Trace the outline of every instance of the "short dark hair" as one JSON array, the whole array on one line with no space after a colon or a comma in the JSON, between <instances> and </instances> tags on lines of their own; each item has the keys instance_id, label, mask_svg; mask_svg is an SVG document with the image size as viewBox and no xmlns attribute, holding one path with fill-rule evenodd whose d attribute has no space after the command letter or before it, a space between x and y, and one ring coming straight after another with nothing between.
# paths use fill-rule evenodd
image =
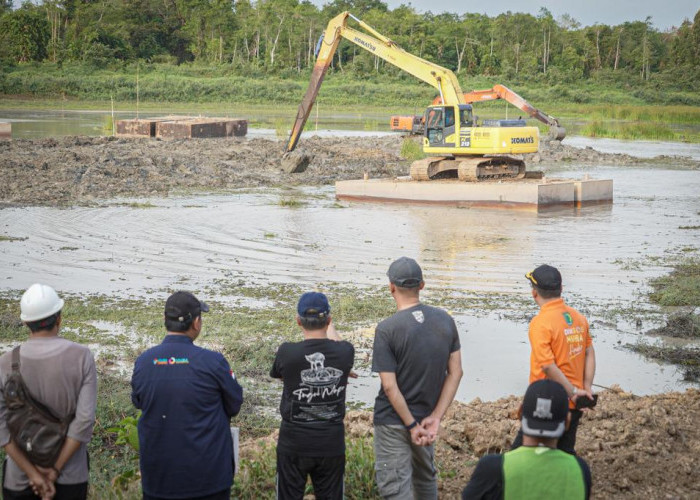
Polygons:
<instances>
[{"instance_id":1,"label":"short dark hair","mask_svg":"<svg viewBox=\"0 0 700 500\"><path fill-rule=\"evenodd\" d=\"M171 319L166 316L164 321L166 330L170 332L175 332L180 333L185 332L189 329L196 318L201 317L201 313L200 315L187 319L183 321L179 321L176 319Z\"/></svg>"},{"instance_id":2,"label":"short dark hair","mask_svg":"<svg viewBox=\"0 0 700 500\"><path fill-rule=\"evenodd\" d=\"M53 329L56 323L61 315L61 311L60 311L46 318L25 323L32 333L44 330L49 330Z\"/></svg>"},{"instance_id":3,"label":"short dark hair","mask_svg":"<svg viewBox=\"0 0 700 500\"><path fill-rule=\"evenodd\" d=\"M561 296L562 291L561 287L555 290L551 290L543 289L532 284L533 289L535 289L538 295L544 299L557 298Z\"/></svg>"},{"instance_id":4,"label":"short dark hair","mask_svg":"<svg viewBox=\"0 0 700 500\"><path fill-rule=\"evenodd\" d=\"M328 325L330 316L325 315L323 316L299 316L301 325L305 330L310 331L320 330L324 328Z\"/></svg>"}]
</instances>

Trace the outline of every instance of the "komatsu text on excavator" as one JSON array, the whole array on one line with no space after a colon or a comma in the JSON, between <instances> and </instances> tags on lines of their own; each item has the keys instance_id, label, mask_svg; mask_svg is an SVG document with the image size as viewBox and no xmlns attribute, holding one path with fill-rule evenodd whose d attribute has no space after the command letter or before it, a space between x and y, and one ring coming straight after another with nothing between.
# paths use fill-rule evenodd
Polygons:
<instances>
[{"instance_id":1,"label":"komatsu text on excavator","mask_svg":"<svg viewBox=\"0 0 700 500\"><path fill-rule=\"evenodd\" d=\"M477 124L472 112L472 106L466 102L458 81L453 72L405 51L368 25L346 11L331 20L319 41L317 58L306 93L300 105L286 148L287 153L294 150L319 91L323 79L341 39L344 38L434 87L439 92L440 104L428 106L424 116L423 151L430 156L414 162L410 168L411 177L416 180L428 180L438 178L458 178L465 181L476 181L495 178L521 178L525 176L525 165L523 161L508 155L538 152L539 138L537 127L527 126L523 120L487 120ZM346 26L349 18L357 22L366 33Z\"/></svg>"}]
</instances>

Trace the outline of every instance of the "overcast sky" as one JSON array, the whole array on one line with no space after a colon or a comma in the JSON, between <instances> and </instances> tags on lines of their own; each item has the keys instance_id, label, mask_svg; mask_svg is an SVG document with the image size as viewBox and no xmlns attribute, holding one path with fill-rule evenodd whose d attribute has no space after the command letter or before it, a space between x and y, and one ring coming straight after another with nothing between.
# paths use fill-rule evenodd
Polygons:
<instances>
[{"instance_id":1,"label":"overcast sky","mask_svg":"<svg viewBox=\"0 0 700 500\"><path fill-rule=\"evenodd\" d=\"M392 10L402 4L410 4L419 12L431 11L435 13L446 12L454 12L461 14L468 12L483 13L492 16L509 11L530 13L536 16L542 6L550 10L556 20L563 14L568 14L585 26L593 25L598 22L610 25L620 24L629 21L643 21L647 16L651 16L653 25L662 31L673 26L679 26L686 17L691 20L700 8L700 1L696 0L520 0L410 0L383 0ZM317 6L328 2L321 0L312 0Z\"/></svg>"}]
</instances>

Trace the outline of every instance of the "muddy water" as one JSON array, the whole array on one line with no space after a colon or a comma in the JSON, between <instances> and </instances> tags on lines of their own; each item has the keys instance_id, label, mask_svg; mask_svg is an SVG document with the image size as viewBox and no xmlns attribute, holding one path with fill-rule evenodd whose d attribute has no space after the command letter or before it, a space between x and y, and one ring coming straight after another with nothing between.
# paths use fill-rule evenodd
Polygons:
<instances>
[{"instance_id":1,"label":"muddy water","mask_svg":"<svg viewBox=\"0 0 700 500\"><path fill-rule=\"evenodd\" d=\"M527 336L528 322L503 320L494 314L481 319L458 313L455 317L460 335L464 376L456 396L459 401L468 402L477 397L484 401L494 400L507 395L524 393L528 382L530 349ZM608 327L601 327L594 324L592 330L595 344L597 364L595 382L603 386L617 384L636 395L642 395L682 390L693 385L682 382L682 372L675 367L648 361L641 356L621 347L627 343L635 343L639 337L632 333ZM372 405L380 387L379 376L364 369L357 380L351 380L348 387L348 397L368 405ZM537 312L533 304L532 315Z\"/></svg>"},{"instance_id":2,"label":"muddy water","mask_svg":"<svg viewBox=\"0 0 700 500\"><path fill-rule=\"evenodd\" d=\"M39 110L0 110L0 121L8 121L12 123L12 134L14 138L38 138L74 135L100 136L112 133L111 113L107 111ZM201 108L195 107L191 111L181 109L176 111L165 109L158 111L141 112L138 116L144 118L167 115L249 117L251 121L248 136L255 137L275 137L275 127L288 123L291 128L296 107L290 106L275 108L248 106L235 106L237 107L201 113ZM322 114L318 117L312 115L309 120L309 130L305 132L305 136L317 132L325 132L330 129L347 131L374 133L389 132L389 114L385 112L344 113ZM117 111L114 115L115 120L136 118L135 111Z\"/></svg>"},{"instance_id":3,"label":"muddy water","mask_svg":"<svg viewBox=\"0 0 700 500\"><path fill-rule=\"evenodd\" d=\"M581 148L590 147L598 151L605 153L620 153L641 158L652 158L663 155L670 156L682 156L689 157L695 160L700 160L700 144L695 144L663 141L625 140L601 138L592 138L580 136L572 136L564 139L563 143L570 146Z\"/></svg>"},{"instance_id":4,"label":"muddy water","mask_svg":"<svg viewBox=\"0 0 700 500\"><path fill-rule=\"evenodd\" d=\"M38 138L68 135L84 135L99 136L111 133L111 114L105 111L37 110L0 110L0 121L12 122L13 138ZM389 133L389 111L384 112L342 113L321 113L317 120L314 114L310 119L310 130L304 131L304 136L319 135L323 137L375 135ZM650 158L662 155L671 156L687 156L700 161L700 144L692 144L658 141L634 141L576 136L570 136L565 139L565 144L577 147L589 147L605 153L623 153L642 158ZM204 113L203 116L232 116L255 117L247 134L251 137L276 137L275 128L287 122L297 109L293 106L272 109L258 106L239 106L233 109ZM138 115L142 118L175 114L186 115L201 115L201 109L195 108L190 112L179 110L175 112L167 109L143 112ZM117 111L114 119L127 119L136 117L135 111Z\"/></svg>"},{"instance_id":5,"label":"muddy water","mask_svg":"<svg viewBox=\"0 0 700 500\"><path fill-rule=\"evenodd\" d=\"M143 296L173 287L197 289L225 276L253 284L292 282L312 287L330 281L359 286L384 284L387 265L398 255L416 256L424 266L428 289L450 288L477 292L529 292L522 273L545 261L556 265L563 271L565 292L573 304L596 312L609 308L650 307L644 303L645 281L666 271L646 257L700 247L700 230L681 228L700 224L700 172L643 168L609 168L604 166L587 171L595 177L615 179L615 205L557 211L543 214L436 207L335 203L332 187L238 192L232 194L149 200L153 208L140 208L114 203L95 208L15 208L0 210L0 234L27 240L0 242L0 272L3 289L22 289L37 281L47 281L63 291L111 293L127 296ZM485 400L522 391L527 379L527 316L536 313L534 305L523 308L523 321L507 321L494 316L475 318L466 311L455 311L462 337L466 378L457 397L465 402L477 396ZM684 388L680 375L674 367L658 365L620 348L651 327L640 312L641 326L593 321L600 365L597 381L604 385L617 384L639 394ZM372 401L377 380L365 373L351 393L355 400ZM298 200L301 206L291 207L287 200ZM581 175L567 170L562 175Z\"/></svg>"}]
</instances>

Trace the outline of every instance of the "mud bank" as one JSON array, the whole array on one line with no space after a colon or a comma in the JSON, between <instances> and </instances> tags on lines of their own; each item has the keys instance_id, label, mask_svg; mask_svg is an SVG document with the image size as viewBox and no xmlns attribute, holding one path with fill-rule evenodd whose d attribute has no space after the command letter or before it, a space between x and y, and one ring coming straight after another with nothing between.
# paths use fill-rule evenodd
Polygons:
<instances>
[{"instance_id":1,"label":"mud bank","mask_svg":"<svg viewBox=\"0 0 700 500\"><path fill-rule=\"evenodd\" d=\"M700 390L689 390L684 393L670 393L652 396L639 397L614 389L600 393L599 407L583 416L577 435L577 452L590 464L593 481L592 498L663 498L684 499L697 498L700 493L700 477L697 473L695 463L700 450ZM468 481L479 458L488 453L497 453L509 449L519 427L516 415L521 398L513 396L493 402L483 403L477 399L468 404L453 403L445 418L436 447L436 462L440 470L439 489L441 498L457 498ZM372 413L365 411L355 411L346 415L347 438L361 438L372 434ZM242 459L257 460L264 446L274 446L276 433L266 439L249 441L242 446Z\"/></svg>"},{"instance_id":2,"label":"mud bank","mask_svg":"<svg viewBox=\"0 0 700 500\"><path fill-rule=\"evenodd\" d=\"M305 138L298 151L314 156L306 172L294 174L285 173L281 168L282 141L266 139L208 139L168 141L106 137L65 137L53 139L24 139L0 142L0 202L7 205L65 205L90 203L96 200L123 196L134 197L160 197L179 191L212 191L237 188L288 185L323 185L339 180L360 178L366 173L371 177L407 175L410 163L399 156L402 137L398 135L389 137L357 138ZM649 162L631 156L600 153L590 148L580 149L556 142L543 142L539 153L527 156L526 161L536 169L562 162L574 162L582 164L632 165ZM679 159L673 163L700 169L700 163L687 159Z\"/></svg>"}]
</instances>

